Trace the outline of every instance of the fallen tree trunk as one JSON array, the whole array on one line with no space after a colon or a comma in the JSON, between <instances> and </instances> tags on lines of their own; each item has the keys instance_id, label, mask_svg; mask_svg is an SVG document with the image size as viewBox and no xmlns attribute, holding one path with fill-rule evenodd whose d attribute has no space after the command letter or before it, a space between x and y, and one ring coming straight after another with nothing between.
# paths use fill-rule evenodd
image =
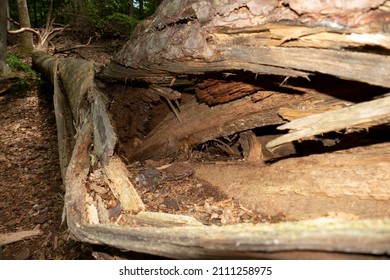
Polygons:
<instances>
[{"instance_id":1,"label":"fallen tree trunk","mask_svg":"<svg viewBox=\"0 0 390 280\"><path fill-rule=\"evenodd\" d=\"M336 152L323 148L330 142L343 141L316 134L363 124L348 117L342 125L331 127L325 118L346 111L358 112L362 105L367 110L388 99L372 100L388 92L389 82L385 74L388 70L388 36L379 36L386 28L385 11L389 1L359 1L359 6L345 2L343 7L332 5L333 1L320 2L320 8L309 5L309 1L230 1L223 3L206 1L178 0L164 1L156 15L139 26L136 33L98 78L113 80L132 79L132 87L121 86L121 91L114 94L107 84L106 95L96 87L92 63L71 59L56 59L38 52L33 59L36 66L49 76L54 85L61 164L66 190L65 203L68 226L75 237L81 241L107 245L122 249L149 253L175 258L260 258L287 258L296 251L302 259L317 256L328 257L338 253L379 255L390 254L389 194L388 190L389 144L385 143ZM324 117L327 130L322 129L296 137L318 137L322 146L318 155L277 158L264 162L263 147L270 140L266 128L282 125L299 130L295 123ZM222 142L219 137L239 137L237 149L244 155L239 161L228 160L224 162L191 159L191 151L196 146L210 140ZM129 130L132 145L126 150L126 160L120 152L122 133L117 127L132 126ZM381 114L371 115L369 121L375 124L386 124L389 113L385 104ZM160 123L148 126L156 114ZM368 45L382 50L370 53ZM182 158L183 153L187 162L171 162ZM348 83L340 78L361 81ZM184 94L185 86L194 88ZM115 98L126 103L121 107ZM180 107L173 105L183 99ZM193 202L201 193L200 200ZM311 76L315 73L328 74Z\"/></svg>"},{"instance_id":2,"label":"fallen tree trunk","mask_svg":"<svg viewBox=\"0 0 390 280\"><path fill-rule=\"evenodd\" d=\"M118 162L113 154L117 139L105 108L105 100L94 84L94 73L93 64L82 60L53 58L42 52L35 52L33 59L34 66L48 78L54 85L54 97L56 112L56 120L58 128L59 155L62 173L68 195L66 211L75 213L82 221L88 218L81 208L82 202L86 199L84 186L91 167L92 169L99 163L104 171L103 180L108 184L110 189L121 204L122 209L137 212L143 209L143 205L129 181L123 180L117 181L120 177L111 178L111 174L116 172L115 170L123 168L121 161Z\"/></svg>"},{"instance_id":3,"label":"fallen tree trunk","mask_svg":"<svg viewBox=\"0 0 390 280\"><path fill-rule=\"evenodd\" d=\"M104 79L123 79L140 80L154 86L173 87L177 78L196 75L195 89L197 100L208 104L212 109L199 105L195 108L187 103L178 117L180 124L168 117L160 126L142 140L143 144L135 147L127 153L132 160L142 160L174 155L209 140L261 126L280 124L281 119L269 111L276 106L284 107L284 101L295 99L297 105L299 101L296 95L285 96L283 86L289 83L288 78L301 77L309 78L319 73L378 86L384 89L390 87L390 80L387 75L390 71L390 39L387 33L387 14L390 9L390 1L378 1L374 3L361 0L356 6L345 3L339 6L330 1L313 5L308 1L268 1L259 3L247 0L209 3L205 1L182 0L162 4L154 17L140 24L132 37L117 54L100 76ZM234 114L234 105L214 106L247 96L266 95L271 93L274 106L262 101L257 104L248 103L242 109L248 114ZM348 120L344 122L337 122L337 127L328 127L290 138L291 141L331 131L353 128L354 124ZM386 110L379 116L374 116L366 128L387 122L390 112ZM272 75L269 80L279 76L286 77L279 87L270 83L263 75ZM335 90L329 93L337 98L353 98L353 92L348 96L339 97L341 93ZM210 79L216 72L223 72L221 76ZM376 95L376 89L372 89L371 98ZM332 113L337 116L340 112L336 111ZM275 146L274 142L266 147ZM285 124L281 129L289 128ZM320 119L321 115L312 118ZM218 125L216 119L220 117Z\"/></svg>"},{"instance_id":4,"label":"fallen tree trunk","mask_svg":"<svg viewBox=\"0 0 390 280\"><path fill-rule=\"evenodd\" d=\"M277 1L256 2L244 0L225 3L187 0L182 0L160 6L154 19L143 22L137 29L131 40L123 47L103 74L107 77L126 79L154 79L158 77L232 70L246 70L254 73L279 75L292 77L301 76L306 77L313 73L322 73L390 88L390 81L386 75L390 70L388 52L390 48L390 38L380 32L386 31L387 22L385 18L389 5L389 1L377 1L371 10L362 4L370 4L366 1L360 1L356 7L352 8L347 5L335 6L324 12L323 8L332 1L312 6L309 1L283 1L282 5ZM364 51L367 46L377 47L384 50L376 53ZM293 8L297 6L301 7L298 15ZM177 11L173 17L172 10Z\"/></svg>"},{"instance_id":5,"label":"fallen tree trunk","mask_svg":"<svg viewBox=\"0 0 390 280\"><path fill-rule=\"evenodd\" d=\"M229 257L260 257L287 258L294 249L303 253L300 258L311 258L307 251L323 251L315 256L329 257L325 252L373 253L377 254L390 253L389 240L390 225L388 220L354 220L334 218L319 221L285 222L274 224L262 224L250 225L240 224L220 227L216 226L205 226L192 217L142 211L135 215L122 210L129 201L137 201L138 194L130 191L130 196L122 196L132 188L127 171L120 168L124 164L113 154L108 154L97 170L101 170L113 185L119 188L122 194L109 184L110 189L121 202L122 208L119 213L122 220L130 222L130 225L118 225L101 217L106 210L110 214L110 209L102 210L98 202L91 196L89 188L95 188L91 174L97 174L91 166L90 149L93 134L107 134L104 123L98 125L99 118L93 118L91 111L100 101L92 87L93 83L88 76L90 72L84 70L87 76L80 75L72 82L77 90L77 94L65 93L63 97L69 99L70 112L75 112L72 118L78 120L76 141L70 160L67 165L64 179L67 193L65 199L67 219L70 230L79 240L87 242L105 244L126 250L132 250L178 258L226 257L226 252L229 252ZM70 68L69 72L77 70L81 61L54 60L45 54L37 54L34 59L35 66L48 72L54 71L52 81L56 84L60 81L65 85L68 71L63 69ZM93 132L92 126L96 127L97 132ZM65 128L59 122L60 130ZM62 85L64 89L73 88ZM56 111L57 117L62 111ZM106 137L105 141L114 141ZM104 116L105 109L103 105L102 110ZM59 76L54 75L56 69ZM55 91L55 95L61 94Z\"/></svg>"}]
</instances>

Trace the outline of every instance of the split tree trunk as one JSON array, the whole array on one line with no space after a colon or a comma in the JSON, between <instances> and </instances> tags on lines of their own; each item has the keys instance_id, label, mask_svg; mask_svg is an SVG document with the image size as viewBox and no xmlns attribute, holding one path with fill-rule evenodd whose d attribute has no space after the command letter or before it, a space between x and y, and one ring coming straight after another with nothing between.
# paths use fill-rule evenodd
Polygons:
<instances>
[{"instance_id":1,"label":"split tree trunk","mask_svg":"<svg viewBox=\"0 0 390 280\"><path fill-rule=\"evenodd\" d=\"M261 126L278 124L284 121L278 115L278 111L264 111L278 106L285 107L284 100L292 99L299 103L298 95L290 94L283 99L283 87L262 88L261 82L254 82L257 78L266 75L287 78L281 84L289 84L288 78L303 77L308 79L320 73L337 77L341 80L350 80L381 87L383 95L389 91L384 88L390 88L390 36L388 32L386 15L390 9L390 1L380 0L375 1L361 0L352 5L346 2L340 6L330 1L312 5L310 1L267 1L260 2L243 0L224 3L188 0L163 2L153 18L140 24L132 37L115 56L112 62L101 75L105 79L141 80L153 86L171 87L176 78L189 75L198 77L195 87L197 100L214 107L209 115L206 106L196 108L197 116L192 110L191 104L185 104L178 118L181 123L169 117L155 130L146 136L142 145L130 152L132 160L141 160L172 155L214 138ZM247 96L255 100L257 95L272 95L269 99L252 104L247 99L246 116L241 115L234 119L234 100ZM336 127L316 128L314 133L301 133L299 137L290 137L291 141L331 131L355 127L352 114L348 120ZM387 123L390 117L390 109L386 106L379 116L372 116L367 122L375 125ZM209 79L210 75L216 72L224 73L229 78ZM248 73L253 73L252 81L247 81ZM376 96L376 90L373 86L371 97ZM267 100L275 100L270 108ZM351 95L343 98L355 98ZM266 119L262 124L259 119Z\"/></svg>"},{"instance_id":2,"label":"split tree trunk","mask_svg":"<svg viewBox=\"0 0 390 280\"><path fill-rule=\"evenodd\" d=\"M5 65L6 58L7 38L7 13L8 1L6 0L0 0L0 75L1 73L2 75L5 70L6 64Z\"/></svg>"},{"instance_id":3,"label":"split tree trunk","mask_svg":"<svg viewBox=\"0 0 390 280\"><path fill-rule=\"evenodd\" d=\"M133 191L126 168L110 147L116 140L109 132L113 130L109 122L105 122L105 107L93 85L92 64L78 60L52 58L43 53L36 53L34 57L34 65L54 83L56 110L61 162L65 176L64 180L66 188L65 206L68 225L73 235L85 242L104 244L125 250L130 250L160 255L175 258L194 258L225 257L228 251L230 257L259 258L285 258L297 256L294 251L302 258L311 258L315 250L318 258L334 256L340 252L372 254L386 254L390 253L389 240L390 224L385 220L355 220L348 217L340 220L336 219L289 222L274 224L240 224L220 227L204 225L190 216L175 215L142 211L142 202L138 201L138 194ZM100 208L88 199L87 182L91 172L90 152L96 153L101 161L100 169L106 177L112 191L122 203L125 211L121 213L122 220L129 221L132 225L121 225L100 221L99 216ZM198 175L212 182L213 178L204 170L210 170L207 165L196 167ZM299 174L300 180L309 180L313 174ZM264 191L264 197L271 195L273 189L255 188ZM387 199L388 193L375 192L379 199ZM252 170L250 166L246 170L250 172L262 172L261 169ZM371 157L365 157L363 152L362 160L370 162ZM270 177L276 171L264 170ZM358 179L355 183L362 184L363 191L365 182ZM322 192L336 192L337 188L330 190L323 189ZM270 203L274 200L264 200L257 203ZM72 131L73 123L76 127L75 136ZM72 157L64 157L64 153L71 153ZM291 158L291 164L295 166L298 164ZM227 185L228 191L232 190L233 185ZM72 138L76 136L76 143L72 143ZM288 175L287 170L283 170L283 175ZM321 174L329 175L329 170ZM280 181L287 176L279 176ZM222 169L228 171L232 166ZM92 143L96 150L91 150ZM270 168L279 169L278 165ZM320 184L317 190L321 190L321 179ZM376 163L383 168L387 166ZM319 161L313 158L313 163ZM92 213L98 215L93 218ZM369 193L360 195L373 195ZM279 210L269 207L274 211Z\"/></svg>"},{"instance_id":4,"label":"split tree trunk","mask_svg":"<svg viewBox=\"0 0 390 280\"><path fill-rule=\"evenodd\" d=\"M259 164L245 165L241 171L237 165L196 165L196 175L223 188L230 194L241 195L240 199L260 211L285 212L293 218L311 218L326 215L328 219L260 224L240 224L225 226L206 226L190 216L147 212L134 189L126 168L115 152L116 137L106 110L104 99L94 86L91 64L74 60L54 60L44 55L38 55L34 60L39 67L49 73L55 83L61 81L63 86L55 85L56 90L63 89L69 104L64 106L62 99L57 98L57 121L70 115L73 119L57 126L75 125L77 143L65 142L65 152L72 149L72 156L63 159L66 189L66 208L69 226L73 234L82 241L105 244L126 250L133 250L177 258L226 257L226 251L233 257L286 257L293 251L347 252L361 254L389 254L390 221L383 217L389 214L388 169L389 144L337 153L290 159L270 165ZM374 85L363 99L372 101L373 97L386 93L389 82L387 76L389 60L386 54L389 48L388 36L376 36L386 29L386 21L382 21L389 2L361 0L357 6L346 2L341 8L328 1L313 7L309 1L270 1L226 1L223 6L217 1L178 0L164 2L155 16L144 23L103 74L103 78L142 80L145 94L151 93L174 99L178 97L176 90L170 88L175 82L189 74L198 76L197 98L208 104L202 104L193 99L181 107L177 115L170 114L144 138L139 147L128 152L133 161L168 156L213 138L238 133L248 136L248 145L255 140L251 134L243 132L253 128L283 123L293 115L316 114L353 105L339 96L317 91L313 88L301 89L282 80L278 87L260 88L243 85L241 78L250 71L254 81L258 78L256 74L269 74L285 77L308 77L318 72ZM90 195L91 174L99 174L99 170L104 176L104 181L124 207L121 213L121 225L101 217L107 210L99 206L98 200ZM207 76L212 72L223 72L225 76L233 76L233 94L224 96L223 91L230 88L223 83ZM368 44L384 50L373 54L364 49ZM349 203L342 204L331 214L332 204L335 200ZM74 133L59 132L60 141ZM385 110L380 119L386 123L389 112ZM101 165L95 166L91 161L96 155ZM210 175L210 170L220 170Z\"/></svg>"}]
</instances>

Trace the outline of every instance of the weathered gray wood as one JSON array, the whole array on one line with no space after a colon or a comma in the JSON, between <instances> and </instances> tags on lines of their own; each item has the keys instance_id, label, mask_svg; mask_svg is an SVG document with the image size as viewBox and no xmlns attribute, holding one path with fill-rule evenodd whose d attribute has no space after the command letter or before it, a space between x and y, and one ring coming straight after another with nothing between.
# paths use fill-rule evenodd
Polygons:
<instances>
[{"instance_id":1,"label":"weathered gray wood","mask_svg":"<svg viewBox=\"0 0 390 280\"><path fill-rule=\"evenodd\" d=\"M72 112L68 100L62 91L60 85L58 78L57 71L55 71L53 81L54 93L53 100L56 118L57 135L59 155L60 166L61 170L61 175L64 181L66 174L66 170L70 160L75 142L75 137L76 131L73 124Z\"/></svg>"},{"instance_id":2,"label":"weathered gray wood","mask_svg":"<svg viewBox=\"0 0 390 280\"><path fill-rule=\"evenodd\" d=\"M290 250L337 252L368 254L389 254L390 220L364 220L350 221L335 219L323 219L272 224L243 224L219 227L215 226L143 227L133 227L109 225L99 226L88 225L78 226L73 218L69 224L73 232L80 241L105 244L125 250L130 250L180 259L223 258L255 258L260 256L273 257L268 253L279 252L285 258ZM307 252L308 259L311 252Z\"/></svg>"},{"instance_id":3,"label":"weathered gray wood","mask_svg":"<svg viewBox=\"0 0 390 280\"><path fill-rule=\"evenodd\" d=\"M112 125L108 114L106 110L107 104L107 98L99 91L98 91L94 85L91 89L92 91L90 100L91 104L92 116L94 123L94 142L96 154L103 164L107 164L108 158L114 155L114 150L117 143L117 136Z\"/></svg>"},{"instance_id":4,"label":"weathered gray wood","mask_svg":"<svg viewBox=\"0 0 390 280\"><path fill-rule=\"evenodd\" d=\"M75 123L75 126L78 127L79 123L83 121L91 108L89 107L89 103L87 100L92 90L93 84L94 72L93 63L83 60L71 58L70 59L62 60L58 64L59 77L72 109L73 118Z\"/></svg>"},{"instance_id":5,"label":"weathered gray wood","mask_svg":"<svg viewBox=\"0 0 390 280\"><path fill-rule=\"evenodd\" d=\"M107 102L94 83L94 71L92 63L74 59L55 59L42 52L34 54L34 65L44 73L53 82L55 89L56 121L59 126L58 136L61 167L67 193L66 199L67 213L76 213L80 220L87 221L86 212L81 208L85 207L86 191L84 184L92 164L89 160L91 151L98 156L109 186L116 197L121 203L123 210L137 212L143 210L143 204L128 178L129 176L123 163L114 156L114 150L117 140L113 127L105 108ZM66 96L60 92L59 81L65 91ZM73 135L77 138L75 144L70 140ZM72 129L75 125L76 134L74 135ZM71 118L69 110L73 113Z\"/></svg>"}]
</instances>

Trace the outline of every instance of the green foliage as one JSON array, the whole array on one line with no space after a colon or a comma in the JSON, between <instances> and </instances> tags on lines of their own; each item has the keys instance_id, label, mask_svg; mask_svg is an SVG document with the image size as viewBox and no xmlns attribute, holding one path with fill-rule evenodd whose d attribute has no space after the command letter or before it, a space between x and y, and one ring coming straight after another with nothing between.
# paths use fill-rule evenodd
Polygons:
<instances>
[{"instance_id":1,"label":"green foliage","mask_svg":"<svg viewBox=\"0 0 390 280\"><path fill-rule=\"evenodd\" d=\"M20 71L24 72L33 76L35 76L37 75L35 71L28 65L26 64L22 61L20 59L16 54L8 54L6 60L6 64L10 67L19 71Z\"/></svg>"},{"instance_id":2,"label":"green foliage","mask_svg":"<svg viewBox=\"0 0 390 280\"><path fill-rule=\"evenodd\" d=\"M53 0L53 12L56 23L69 24L76 30L80 30L84 32L96 32L104 36L126 36L130 35L139 21L153 14L162 0L133 0L134 10L134 17L130 16L129 5L129 0ZM41 27L46 23L50 1L27 0L31 22L33 27ZM10 13L11 17L18 21L18 17L16 1L9 1L10 7ZM142 10L140 6L142 2Z\"/></svg>"},{"instance_id":3,"label":"green foliage","mask_svg":"<svg viewBox=\"0 0 390 280\"><path fill-rule=\"evenodd\" d=\"M129 35L133 32L135 27L139 21L136 19L126 14L125 14L114 12L114 13L108 16L107 17L106 25L110 25L111 28L114 29L115 35L117 35L124 34Z\"/></svg>"},{"instance_id":4,"label":"green foliage","mask_svg":"<svg viewBox=\"0 0 390 280\"><path fill-rule=\"evenodd\" d=\"M155 12L159 5L161 1L157 0L146 0L144 1L145 17L150 16Z\"/></svg>"},{"instance_id":5,"label":"green foliage","mask_svg":"<svg viewBox=\"0 0 390 280\"><path fill-rule=\"evenodd\" d=\"M11 90L11 92L15 92L24 91L32 87L30 86L35 83L40 81L39 76L30 66L26 64L15 54L7 54L6 63L8 66L16 71L20 71L26 73L27 75L20 74L17 81L14 85Z\"/></svg>"}]
</instances>

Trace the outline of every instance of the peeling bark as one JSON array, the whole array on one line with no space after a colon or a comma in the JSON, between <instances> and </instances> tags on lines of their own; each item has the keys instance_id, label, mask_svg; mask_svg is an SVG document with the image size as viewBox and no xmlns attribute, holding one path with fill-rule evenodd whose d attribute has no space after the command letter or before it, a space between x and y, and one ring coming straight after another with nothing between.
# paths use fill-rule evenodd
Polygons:
<instances>
[{"instance_id":1,"label":"peeling bark","mask_svg":"<svg viewBox=\"0 0 390 280\"><path fill-rule=\"evenodd\" d=\"M77 60L54 60L40 55L34 60L51 78L56 70L69 104L67 115L71 115L77 133L72 156L66 159L66 208L70 231L81 241L176 258L233 257L285 257L298 250L306 258L316 251L323 253L390 254L389 194L388 186L388 143L370 147L283 160L270 164L262 162L262 145L268 135L257 136L249 130L269 125L286 125L298 130L301 121L324 117L336 108L345 111L361 106L367 111L378 104L372 98L388 91L390 66L387 10L389 1L358 1L359 5L345 1L318 1L319 7L308 5L309 1L256 1L252 0L224 1L167 0L163 2L155 15L138 26L135 33L100 76L107 79L131 79L144 87L130 88L128 94L135 94L151 103L163 97L168 101L178 101L182 95L175 86L176 79L197 77L194 86L197 94L174 111L170 102L171 113L126 151L130 162L186 155L192 147L209 140L238 133L244 153L244 165L219 163L196 166L194 175L214 183L221 188L267 214L276 215L281 211L299 220L327 216L318 220L221 226L206 226L190 216L146 212L123 162L115 153L116 135L106 109L106 98L95 88L93 68L90 63ZM105 209L101 200L95 201L87 188L88 176L95 170L100 171L107 186L119 202L121 221L110 222L110 210ZM312 84L306 88L287 84L288 77L309 77L321 73L360 82L342 92L322 82L320 92ZM334 206L337 216L320 207ZM383 119L387 120L389 113L385 104ZM367 103L351 98L355 93ZM129 130L134 137L138 125ZM100 166L90 162L97 156ZM365 90L364 84L378 85ZM142 128L148 116L142 116ZM348 126L351 122L349 118L342 126ZM213 72L222 72L222 78ZM210 175L209 170L218 170Z\"/></svg>"},{"instance_id":2,"label":"peeling bark","mask_svg":"<svg viewBox=\"0 0 390 280\"><path fill-rule=\"evenodd\" d=\"M376 46L388 51L390 47L390 41L388 35L388 19L389 1L361 1L357 3L326 1L317 6L308 1L283 1L283 5L276 1L213 1L212 3L204 1L177 0L162 4L155 16L140 25L132 37L116 55L113 61L103 74L107 77L124 78L146 78L153 75L164 75L195 74L236 69L248 70L254 73L271 74L290 76L303 76L317 72L334 75L345 79L356 80L382 86L389 87L389 79L383 74L390 71L389 57L381 53L368 53L363 49L367 46Z\"/></svg>"}]
</instances>

